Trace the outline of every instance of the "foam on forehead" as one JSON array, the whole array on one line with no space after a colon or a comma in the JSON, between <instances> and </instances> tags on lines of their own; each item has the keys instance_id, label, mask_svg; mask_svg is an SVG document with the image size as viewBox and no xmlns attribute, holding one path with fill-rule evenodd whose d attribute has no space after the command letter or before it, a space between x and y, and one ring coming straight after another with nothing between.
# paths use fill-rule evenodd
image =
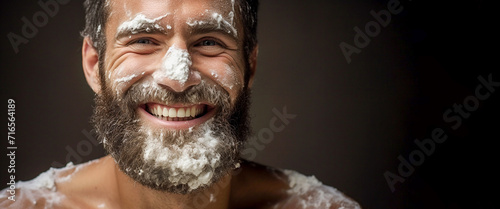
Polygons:
<instances>
[{"instance_id":1,"label":"foam on forehead","mask_svg":"<svg viewBox=\"0 0 500 209\"><path fill-rule=\"evenodd\" d=\"M190 1L182 0L172 0L164 1L164 3L156 5L153 7L144 6L137 1L131 1L134 3L131 3L126 0L121 0L125 2L120 3L115 0L110 4L106 4L113 10L122 10L127 18L130 19L140 13L147 14L145 13L152 14L147 18L154 18L159 17L163 14L170 13L174 15L178 14L177 12L184 10L186 8L182 8L190 4L194 4L191 9L196 9L200 10L200 14L203 10L206 11L210 11L220 13L224 18L228 17L229 22L233 23L233 19L235 14L237 6L234 0L216 0L206 1L204 4L202 1L198 2L197 0ZM138 3L140 4L133 4Z\"/></svg>"},{"instance_id":2,"label":"foam on forehead","mask_svg":"<svg viewBox=\"0 0 500 209\"><path fill-rule=\"evenodd\" d=\"M138 32L142 30L146 30L148 33L149 31L148 30L161 30L159 31L165 30L165 28L159 24L157 22L166 17L169 13L166 14L155 18L149 18L144 15L145 14L139 13L135 15L135 17L129 20L124 22L118 26L117 30L117 34L128 33L126 32L133 34Z\"/></svg>"}]
</instances>

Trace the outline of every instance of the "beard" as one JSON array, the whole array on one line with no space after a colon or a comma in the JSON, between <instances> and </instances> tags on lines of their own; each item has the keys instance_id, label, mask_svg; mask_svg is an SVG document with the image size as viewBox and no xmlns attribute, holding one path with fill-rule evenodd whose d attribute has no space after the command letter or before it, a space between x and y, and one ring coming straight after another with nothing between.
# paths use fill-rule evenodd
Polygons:
<instances>
[{"instance_id":1,"label":"beard","mask_svg":"<svg viewBox=\"0 0 500 209\"><path fill-rule=\"evenodd\" d=\"M247 87L239 92L234 105L231 105L229 94L221 87L202 81L199 85L193 86L182 92L173 92L166 89L153 82L144 81L135 84L120 98L112 93L111 88L104 86L100 95L96 95L94 113L92 117L92 122L97 133L98 138L103 144L105 149L114 159L120 170L137 182L150 188L157 190L180 194L186 194L204 189L216 182L236 168L239 164L241 150L250 132L248 113L249 109L250 93ZM140 120L137 112L138 108L143 108L147 102L153 102L161 104L197 104L201 102L207 102L215 106L215 116L204 123L193 127L187 130L175 130L150 127Z\"/></svg>"}]
</instances>

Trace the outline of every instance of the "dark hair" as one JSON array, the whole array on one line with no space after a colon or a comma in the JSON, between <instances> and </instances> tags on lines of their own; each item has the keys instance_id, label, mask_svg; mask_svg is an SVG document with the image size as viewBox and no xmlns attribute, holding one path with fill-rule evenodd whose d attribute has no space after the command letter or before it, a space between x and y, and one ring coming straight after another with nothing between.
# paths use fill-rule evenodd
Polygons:
<instances>
[{"instance_id":1,"label":"dark hair","mask_svg":"<svg viewBox=\"0 0 500 209\"><path fill-rule=\"evenodd\" d=\"M245 52L245 56L247 59L252 51L256 46L258 42L257 37L258 10L259 2L258 0L237 0L240 10L240 15L244 29L244 42L243 44Z\"/></svg>"},{"instance_id":2,"label":"dark hair","mask_svg":"<svg viewBox=\"0 0 500 209\"><path fill-rule=\"evenodd\" d=\"M249 81L250 73L248 73L250 68L249 61L249 57L252 52L257 45L258 41L257 36L258 13L259 1L257 0L235 0L239 3L236 4L239 5L241 19L244 30L244 38L243 42L245 63L246 71L244 80L245 82L245 86L247 86Z\"/></svg>"},{"instance_id":3,"label":"dark hair","mask_svg":"<svg viewBox=\"0 0 500 209\"><path fill-rule=\"evenodd\" d=\"M100 61L104 60L104 54L106 47L105 31L107 19L109 15L109 4L106 3L110 0L85 0L84 4L85 14L85 27L81 34L84 37L89 37L94 47L98 52ZM240 12L239 13L244 29L244 38L243 43L245 60L248 70L248 58L251 52L253 51L257 44L257 30L258 8L259 4L258 0L236 0Z\"/></svg>"},{"instance_id":4,"label":"dark hair","mask_svg":"<svg viewBox=\"0 0 500 209\"><path fill-rule=\"evenodd\" d=\"M85 27L81 34L84 37L89 37L92 43L93 47L97 49L99 56L99 60L103 60L101 59L104 58L104 53L106 48L106 44L105 33L104 33L107 20L109 13L108 5L105 3L109 0L84 0L85 18Z\"/></svg>"}]
</instances>

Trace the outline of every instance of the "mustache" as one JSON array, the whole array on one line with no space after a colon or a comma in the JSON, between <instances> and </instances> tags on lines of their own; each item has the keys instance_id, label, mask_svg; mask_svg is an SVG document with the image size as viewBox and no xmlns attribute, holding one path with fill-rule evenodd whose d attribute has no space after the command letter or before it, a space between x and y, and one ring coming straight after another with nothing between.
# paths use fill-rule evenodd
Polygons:
<instances>
[{"instance_id":1,"label":"mustache","mask_svg":"<svg viewBox=\"0 0 500 209\"><path fill-rule=\"evenodd\" d=\"M147 81L141 81L132 85L124 94L122 99L118 99L120 97L107 96L107 98L117 99L122 101L114 101L125 105L121 108L125 108L129 110L133 110L139 106L151 102L168 105L171 104L193 104L206 103L211 104L219 108L220 107L230 105L230 98L229 94L225 89L218 85L210 83L204 80L202 80L199 84L192 86L181 92L176 92L165 86L162 86L153 81L145 80Z\"/></svg>"}]
</instances>

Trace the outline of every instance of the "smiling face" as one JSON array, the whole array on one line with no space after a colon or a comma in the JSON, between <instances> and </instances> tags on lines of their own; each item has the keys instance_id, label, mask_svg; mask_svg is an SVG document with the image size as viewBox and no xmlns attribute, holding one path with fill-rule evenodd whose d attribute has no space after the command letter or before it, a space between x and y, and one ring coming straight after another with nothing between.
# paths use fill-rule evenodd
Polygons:
<instances>
[{"instance_id":1,"label":"smiling face","mask_svg":"<svg viewBox=\"0 0 500 209\"><path fill-rule=\"evenodd\" d=\"M247 118L249 94L245 73L253 72L244 58L243 43L243 31L234 1L228 0L204 0L138 1L116 0L109 2L109 17L105 27L106 49L103 60L98 60L96 51L91 46L87 37L83 46L84 68L89 84L98 93L93 121L106 150L112 155L122 171L137 181L152 188L180 193L187 193L207 186L224 176L237 164L240 150L249 131Z\"/></svg>"},{"instance_id":2,"label":"smiling face","mask_svg":"<svg viewBox=\"0 0 500 209\"><path fill-rule=\"evenodd\" d=\"M117 97L122 96L132 85L138 81L153 83L175 92L182 92L205 81L210 84L221 86L229 95L233 105L244 84L245 64L242 47L242 34L237 32L242 30L235 17L235 4L229 0L201 1L186 1L180 0L166 1L134 1L116 0L109 5L111 13L106 28L106 38L107 42L104 66L106 70L104 76L108 88L113 89ZM166 117L166 121L184 121L190 117L196 117L214 108L213 104L201 103L202 104L164 104L152 103L144 104L144 110L154 115ZM190 123L160 123L164 127L174 127L187 129L204 121L190 121ZM156 122L149 125L158 125Z\"/></svg>"}]
</instances>

